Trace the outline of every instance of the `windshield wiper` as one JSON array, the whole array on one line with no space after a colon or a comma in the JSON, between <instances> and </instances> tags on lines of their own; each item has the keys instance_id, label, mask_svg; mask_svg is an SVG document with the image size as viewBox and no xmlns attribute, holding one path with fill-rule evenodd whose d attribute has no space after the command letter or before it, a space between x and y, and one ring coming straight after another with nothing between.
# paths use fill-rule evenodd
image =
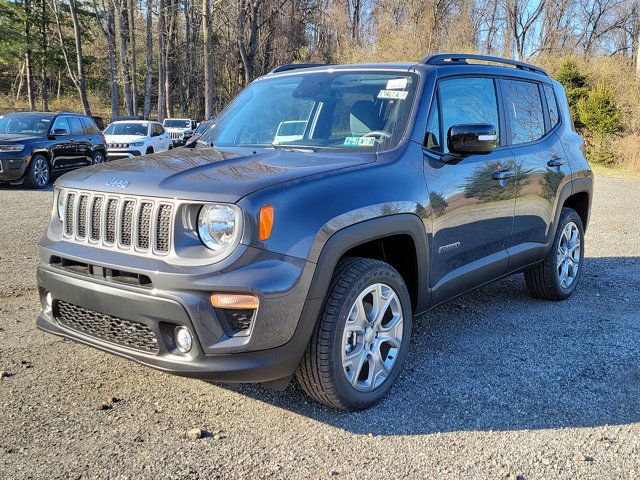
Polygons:
<instances>
[{"instance_id":1,"label":"windshield wiper","mask_svg":"<svg viewBox=\"0 0 640 480\"><path fill-rule=\"evenodd\" d=\"M272 144L269 148L280 149L289 151L310 152L316 152L317 150L316 148L309 146L290 145L276 144Z\"/></svg>"}]
</instances>

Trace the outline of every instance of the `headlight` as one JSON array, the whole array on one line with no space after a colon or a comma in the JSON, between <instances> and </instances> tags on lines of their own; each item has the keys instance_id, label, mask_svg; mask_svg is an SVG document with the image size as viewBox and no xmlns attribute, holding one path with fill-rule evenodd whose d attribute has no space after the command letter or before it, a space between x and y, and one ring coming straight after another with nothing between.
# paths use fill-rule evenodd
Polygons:
<instances>
[{"instance_id":1,"label":"headlight","mask_svg":"<svg viewBox=\"0 0 640 480\"><path fill-rule=\"evenodd\" d=\"M0 151L9 152L19 152L23 150L24 150L25 146L22 144L6 144L4 145L0 145Z\"/></svg>"},{"instance_id":2,"label":"headlight","mask_svg":"<svg viewBox=\"0 0 640 480\"><path fill-rule=\"evenodd\" d=\"M139 147L144 146L144 141L139 141L137 142L132 142L130 145L134 147Z\"/></svg>"},{"instance_id":3,"label":"headlight","mask_svg":"<svg viewBox=\"0 0 640 480\"><path fill-rule=\"evenodd\" d=\"M218 255L229 254L239 239L241 223L241 216L239 208L234 205L226 204L206 204L201 209L198 216L198 233L203 244Z\"/></svg>"},{"instance_id":4,"label":"headlight","mask_svg":"<svg viewBox=\"0 0 640 480\"><path fill-rule=\"evenodd\" d=\"M65 196L62 191L58 189L57 192L57 214L60 221L62 221L64 217L65 213Z\"/></svg>"}]
</instances>

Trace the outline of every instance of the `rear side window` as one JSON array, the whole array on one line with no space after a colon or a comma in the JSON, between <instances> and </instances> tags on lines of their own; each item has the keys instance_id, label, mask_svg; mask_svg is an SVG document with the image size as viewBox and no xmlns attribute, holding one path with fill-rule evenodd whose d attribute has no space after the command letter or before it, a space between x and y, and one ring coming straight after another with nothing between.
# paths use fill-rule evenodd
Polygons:
<instances>
[{"instance_id":1,"label":"rear side window","mask_svg":"<svg viewBox=\"0 0 640 480\"><path fill-rule=\"evenodd\" d=\"M559 111L555 95L552 86L547 84L543 84L549 112L550 124L550 128L553 129L559 122Z\"/></svg>"},{"instance_id":2,"label":"rear side window","mask_svg":"<svg viewBox=\"0 0 640 480\"><path fill-rule=\"evenodd\" d=\"M84 130L79 118L77 117L68 117L69 124L70 128L70 133L75 134L80 134L84 133Z\"/></svg>"},{"instance_id":3,"label":"rear side window","mask_svg":"<svg viewBox=\"0 0 640 480\"><path fill-rule=\"evenodd\" d=\"M99 129L98 129L93 120L87 117L84 117L80 118L84 127L85 134L86 133L92 134L96 134L100 133Z\"/></svg>"},{"instance_id":4,"label":"rear side window","mask_svg":"<svg viewBox=\"0 0 640 480\"><path fill-rule=\"evenodd\" d=\"M464 124L489 124L495 126L497 133L499 128L497 100L494 79L486 77L463 77L441 81L439 86L440 98L442 105L442 132L446 136L452 126ZM447 142L444 140L443 151L448 152Z\"/></svg>"},{"instance_id":5,"label":"rear side window","mask_svg":"<svg viewBox=\"0 0 640 480\"><path fill-rule=\"evenodd\" d=\"M538 84L533 82L514 80L506 80L503 82L505 99L505 108L510 122L512 134L512 144L516 145L535 141L541 138L545 133L544 118L543 108Z\"/></svg>"}]
</instances>

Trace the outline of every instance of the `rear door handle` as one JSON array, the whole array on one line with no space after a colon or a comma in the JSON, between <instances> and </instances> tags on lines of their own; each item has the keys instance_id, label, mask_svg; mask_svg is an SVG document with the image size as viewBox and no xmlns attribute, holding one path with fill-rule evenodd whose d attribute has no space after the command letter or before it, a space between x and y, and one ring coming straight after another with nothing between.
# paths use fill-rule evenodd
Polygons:
<instances>
[{"instance_id":1,"label":"rear door handle","mask_svg":"<svg viewBox=\"0 0 640 480\"><path fill-rule=\"evenodd\" d=\"M496 180L505 180L511 177L515 176L515 172L512 170L501 170L503 171L498 171L493 173L493 178Z\"/></svg>"},{"instance_id":2,"label":"rear door handle","mask_svg":"<svg viewBox=\"0 0 640 480\"><path fill-rule=\"evenodd\" d=\"M565 162L566 161L560 158L553 158L547 162L548 167L557 167L563 165Z\"/></svg>"}]
</instances>

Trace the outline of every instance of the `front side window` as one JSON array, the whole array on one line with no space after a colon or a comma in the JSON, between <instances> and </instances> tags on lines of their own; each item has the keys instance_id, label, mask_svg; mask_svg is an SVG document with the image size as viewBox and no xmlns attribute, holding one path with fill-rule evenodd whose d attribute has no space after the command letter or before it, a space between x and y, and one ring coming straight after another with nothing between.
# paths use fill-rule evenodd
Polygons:
<instances>
[{"instance_id":1,"label":"front side window","mask_svg":"<svg viewBox=\"0 0 640 480\"><path fill-rule=\"evenodd\" d=\"M439 110L437 96L435 96L431 107L429 117L427 123L427 127L424 140L426 148L437 151L442 151L441 144Z\"/></svg>"},{"instance_id":2,"label":"front side window","mask_svg":"<svg viewBox=\"0 0 640 480\"><path fill-rule=\"evenodd\" d=\"M505 108L510 122L512 134L512 144L515 145L536 141L545 135L544 116L540 94L537 83L515 80L506 80L503 82L504 88Z\"/></svg>"},{"instance_id":3,"label":"front side window","mask_svg":"<svg viewBox=\"0 0 640 480\"><path fill-rule=\"evenodd\" d=\"M6 114L4 115L0 115L0 134L14 134L27 135L44 136L48 131L51 121L51 116L46 116L35 114Z\"/></svg>"},{"instance_id":4,"label":"front side window","mask_svg":"<svg viewBox=\"0 0 640 480\"><path fill-rule=\"evenodd\" d=\"M216 120L214 126L207 130L199 142L225 147L246 146L271 148L275 146L372 152L391 149L399 143L407 127L413 103L418 78L416 74L401 72L347 72L339 71L312 72L261 79L248 86Z\"/></svg>"},{"instance_id":5,"label":"front side window","mask_svg":"<svg viewBox=\"0 0 640 480\"><path fill-rule=\"evenodd\" d=\"M446 136L452 126L466 124L488 124L494 126L497 133L499 128L497 100L494 79L485 77L461 77L440 81L439 88L442 116L442 131ZM443 146L443 152L448 153L448 148L446 140Z\"/></svg>"},{"instance_id":6,"label":"front side window","mask_svg":"<svg viewBox=\"0 0 640 480\"><path fill-rule=\"evenodd\" d=\"M52 127L52 132L55 133L69 134L71 131L70 126L68 121L68 117L57 117Z\"/></svg>"}]
</instances>

